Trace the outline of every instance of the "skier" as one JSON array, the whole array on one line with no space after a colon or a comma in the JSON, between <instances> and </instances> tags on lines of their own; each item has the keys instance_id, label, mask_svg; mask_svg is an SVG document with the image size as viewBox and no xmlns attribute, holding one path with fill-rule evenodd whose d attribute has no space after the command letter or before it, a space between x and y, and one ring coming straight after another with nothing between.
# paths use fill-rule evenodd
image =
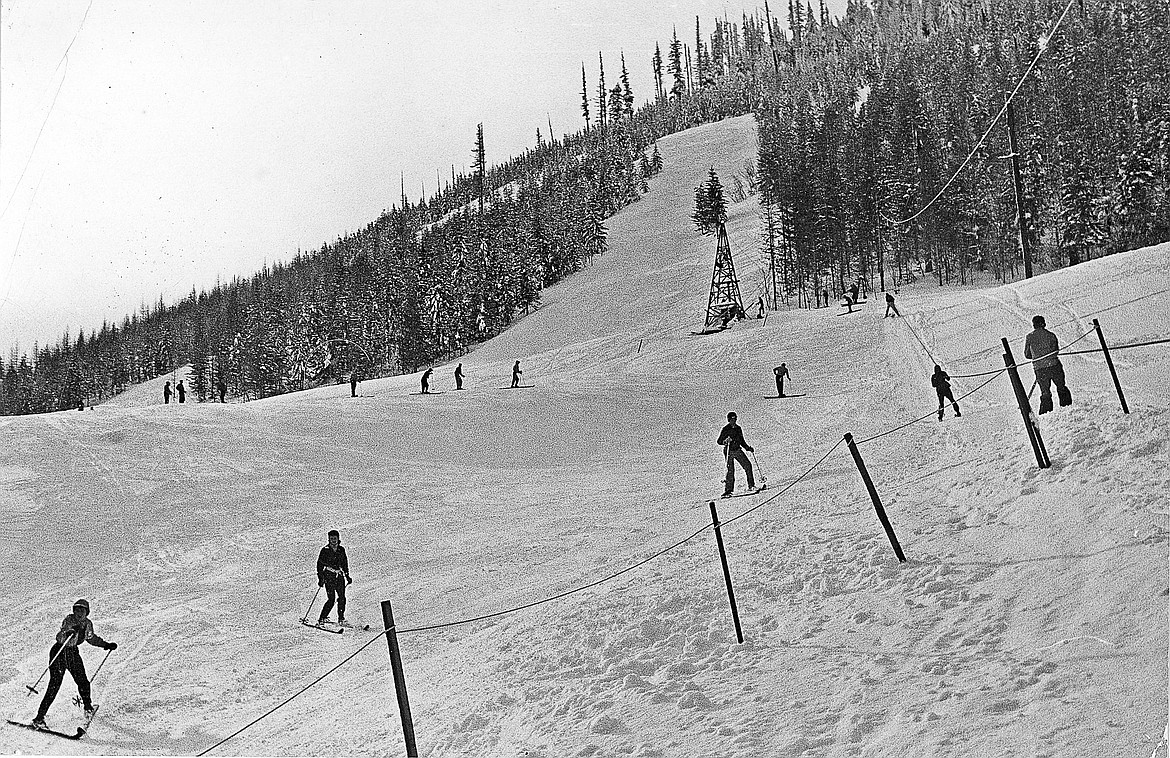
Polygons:
<instances>
[{"instance_id":1,"label":"skier","mask_svg":"<svg viewBox=\"0 0 1170 758\"><path fill-rule=\"evenodd\" d=\"M777 387L778 397L785 397L784 390L784 379L789 376L789 373L785 363L781 362L780 366L774 368L774 373Z\"/></svg>"},{"instance_id":2,"label":"skier","mask_svg":"<svg viewBox=\"0 0 1170 758\"><path fill-rule=\"evenodd\" d=\"M105 641L94 632L92 623L88 618L90 607L87 600L79 599L74 603L71 614L65 617L49 653L49 666L50 678L37 714L31 724L37 728L46 729L45 717L60 688L67 669L75 681L87 717L91 717L95 709L91 700L91 689L79 648L81 641L110 651L117 650L117 643Z\"/></svg>"},{"instance_id":3,"label":"skier","mask_svg":"<svg viewBox=\"0 0 1170 758\"><path fill-rule=\"evenodd\" d=\"M1066 384L1063 366L1058 356L1059 345L1057 336L1046 329L1046 323L1043 316L1037 314L1032 320L1034 330L1026 336L1024 356L1032 360L1036 382L1039 386L1041 394L1038 414L1045 414L1053 409L1051 390L1051 384L1055 382L1060 406L1067 406L1072 404L1071 393Z\"/></svg>"},{"instance_id":4,"label":"skier","mask_svg":"<svg viewBox=\"0 0 1170 758\"><path fill-rule=\"evenodd\" d=\"M939 421L943 420L945 404L945 400L950 400L957 418L962 416L958 405L953 396L950 384L950 376L936 363L934 367L934 372L931 377L931 384L935 389L939 400L938 417Z\"/></svg>"},{"instance_id":5,"label":"skier","mask_svg":"<svg viewBox=\"0 0 1170 758\"><path fill-rule=\"evenodd\" d=\"M356 397L356 392L358 385L358 375L356 370L351 372L350 379L351 397Z\"/></svg>"},{"instance_id":6,"label":"skier","mask_svg":"<svg viewBox=\"0 0 1170 758\"><path fill-rule=\"evenodd\" d=\"M824 307L829 307L829 294L827 289L823 289L822 291L824 302Z\"/></svg>"},{"instance_id":7,"label":"skier","mask_svg":"<svg viewBox=\"0 0 1170 758\"><path fill-rule=\"evenodd\" d=\"M761 296L758 301L758 312L756 318L759 319L763 319L764 317L765 306L763 297Z\"/></svg>"},{"instance_id":8,"label":"skier","mask_svg":"<svg viewBox=\"0 0 1170 758\"><path fill-rule=\"evenodd\" d=\"M433 369L429 367L423 374L421 378L421 390L422 394L429 394L429 382Z\"/></svg>"},{"instance_id":9,"label":"skier","mask_svg":"<svg viewBox=\"0 0 1170 758\"><path fill-rule=\"evenodd\" d=\"M317 565L319 587L325 587L327 594L327 599L320 614L318 624L325 623L336 601L337 608L338 625L348 626L345 620L346 596L346 586L352 583L345 548L340 545L340 538L338 530L329 530L328 535L328 543L320 552Z\"/></svg>"},{"instance_id":10,"label":"skier","mask_svg":"<svg viewBox=\"0 0 1170 758\"><path fill-rule=\"evenodd\" d=\"M859 296L860 288L859 284L855 282L851 286L849 290L852 300L854 303L858 302Z\"/></svg>"},{"instance_id":11,"label":"skier","mask_svg":"<svg viewBox=\"0 0 1170 758\"><path fill-rule=\"evenodd\" d=\"M172 393L171 384L168 380L164 385L163 391L164 399L164 404L169 404Z\"/></svg>"},{"instance_id":12,"label":"skier","mask_svg":"<svg viewBox=\"0 0 1170 758\"><path fill-rule=\"evenodd\" d=\"M217 382L216 388L220 398L221 403L226 403L225 395L226 397L227 385L222 379Z\"/></svg>"},{"instance_id":13,"label":"skier","mask_svg":"<svg viewBox=\"0 0 1170 758\"><path fill-rule=\"evenodd\" d=\"M462 369L462 363L459 363L456 368L454 374L456 385L456 390L461 390L464 376Z\"/></svg>"},{"instance_id":14,"label":"skier","mask_svg":"<svg viewBox=\"0 0 1170 758\"><path fill-rule=\"evenodd\" d=\"M511 388L517 388L519 384L523 372L520 368L520 361L516 360L512 370L512 379Z\"/></svg>"},{"instance_id":15,"label":"skier","mask_svg":"<svg viewBox=\"0 0 1170 758\"><path fill-rule=\"evenodd\" d=\"M185 397L186 391L182 379L176 384L176 389L178 397L178 403L182 404L185 403Z\"/></svg>"},{"instance_id":16,"label":"skier","mask_svg":"<svg viewBox=\"0 0 1170 758\"><path fill-rule=\"evenodd\" d=\"M750 490L755 488L752 466L750 461L743 451L755 451L744 439L742 429L737 425L737 413L731 412L727 415L728 422L722 429L716 444L724 446L727 467L723 497L730 497L734 489L735 462L737 461L744 470Z\"/></svg>"},{"instance_id":17,"label":"skier","mask_svg":"<svg viewBox=\"0 0 1170 758\"><path fill-rule=\"evenodd\" d=\"M842 296L845 301L845 303L848 308L848 313L854 313L853 309L854 301L847 292Z\"/></svg>"},{"instance_id":18,"label":"skier","mask_svg":"<svg viewBox=\"0 0 1170 758\"><path fill-rule=\"evenodd\" d=\"M891 309L893 312L893 317L901 316L895 304L895 299L892 293L887 292L885 295L886 305L886 311L883 318L891 316Z\"/></svg>"}]
</instances>

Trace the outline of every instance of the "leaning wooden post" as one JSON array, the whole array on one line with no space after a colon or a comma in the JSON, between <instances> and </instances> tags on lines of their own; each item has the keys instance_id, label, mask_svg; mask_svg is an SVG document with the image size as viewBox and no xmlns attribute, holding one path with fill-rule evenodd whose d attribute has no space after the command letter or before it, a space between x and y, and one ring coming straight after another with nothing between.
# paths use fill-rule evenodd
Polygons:
<instances>
[{"instance_id":1,"label":"leaning wooden post","mask_svg":"<svg viewBox=\"0 0 1170 758\"><path fill-rule=\"evenodd\" d=\"M417 758L418 755L401 657L394 622L391 601L385 600L381 604L384 626L386 633L393 678L403 730L407 758Z\"/></svg>"},{"instance_id":2,"label":"leaning wooden post","mask_svg":"<svg viewBox=\"0 0 1170 758\"><path fill-rule=\"evenodd\" d=\"M715 502L711 500L710 507L716 541L722 565L730 605L732 613L737 640L740 644L744 642L740 620L736 603L726 554L721 532L721 528L717 513Z\"/></svg>"},{"instance_id":3,"label":"leaning wooden post","mask_svg":"<svg viewBox=\"0 0 1170 758\"><path fill-rule=\"evenodd\" d=\"M1128 406L1107 345L1104 339L1098 320L1094 318L1092 323L1100 341L1106 362L1116 389L1124 413L1129 414Z\"/></svg>"},{"instance_id":4,"label":"leaning wooden post","mask_svg":"<svg viewBox=\"0 0 1170 758\"><path fill-rule=\"evenodd\" d=\"M1004 360L1030 442L1039 468L1046 468L1051 465L1043 446L1043 442L1038 428L1033 422L1031 406L1028 397L1023 388L1018 369L1007 338L1001 339L1004 350Z\"/></svg>"},{"instance_id":5,"label":"leaning wooden post","mask_svg":"<svg viewBox=\"0 0 1170 758\"><path fill-rule=\"evenodd\" d=\"M895 555L901 563L907 561L894 531L885 511L875 487L867 470L851 433L845 433L844 438L851 453L870 496L878 517L893 548Z\"/></svg>"}]
</instances>

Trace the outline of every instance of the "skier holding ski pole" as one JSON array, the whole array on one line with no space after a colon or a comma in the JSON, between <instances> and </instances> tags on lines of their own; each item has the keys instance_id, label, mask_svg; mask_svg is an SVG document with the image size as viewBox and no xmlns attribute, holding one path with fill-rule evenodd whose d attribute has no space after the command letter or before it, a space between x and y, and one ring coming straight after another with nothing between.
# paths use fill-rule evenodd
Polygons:
<instances>
[{"instance_id":1,"label":"skier holding ski pole","mask_svg":"<svg viewBox=\"0 0 1170 758\"><path fill-rule=\"evenodd\" d=\"M744 439L742 429L737 425L737 413L731 412L727 414L728 422L722 429L716 444L724 446L727 467L723 497L731 497L734 490L735 465L738 461L746 476L749 490L755 489L752 465L744 451L754 452L753 448L747 444Z\"/></svg>"},{"instance_id":2,"label":"skier holding ski pole","mask_svg":"<svg viewBox=\"0 0 1170 758\"><path fill-rule=\"evenodd\" d=\"M345 620L346 598L346 586L352 583L345 548L340 545L340 538L338 530L329 530L328 535L328 543L320 552L317 567L319 586L326 588L327 598L319 618L318 624L325 624L336 601L338 626L350 626Z\"/></svg>"},{"instance_id":3,"label":"skier holding ski pole","mask_svg":"<svg viewBox=\"0 0 1170 758\"><path fill-rule=\"evenodd\" d=\"M35 728L46 729L45 716L57 694L67 669L75 681L87 718L91 718L96 709L92 704L90 682L86 674L79 648L81 641L111 651L117 650L117 643L104 640L94 632L92 623L89 619L90 605L85 599L79 599L74 605L71 614L65 617L49 653L50 663L49 667L50 679L37 714L32 723Z\"/></svg>"}]
</instances>

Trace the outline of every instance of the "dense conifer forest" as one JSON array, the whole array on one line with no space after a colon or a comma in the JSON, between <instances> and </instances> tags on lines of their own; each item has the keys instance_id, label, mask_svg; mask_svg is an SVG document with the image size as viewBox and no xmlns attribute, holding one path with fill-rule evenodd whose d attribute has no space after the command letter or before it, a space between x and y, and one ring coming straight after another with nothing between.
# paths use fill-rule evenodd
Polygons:
<instances>
[{"instance_id":1,"label":"dense conifer forest","mask_svg":"<svg viewBox=\"0 0 1170 758\"><path fill-rule=\"evenodd\" d=\"M195 398L210 399L219 380L235 398L254 399L341 380L354 371L364 378L407 372L464 352L540 305L541 290L588 265L607 250L605 218L638 199L661 164L656 139L699 124L753 112L759 124L759 161L732 179L731 201L758 190L761 204L761 245L763 286L772 307L806 307L815 288L841 289L858 278L881 290L927 275L940 284L1021 277L1021 233L1038 267L1051 268L1170 239L1170 8L1168 0L956 0L851 2L843 19L789 0L786 32L771 8L733 19L694 20L694 36L674 34L650 59L656 90L637 108L623 55L611 87L600 56L594 84L582 66L582 131L556 139L537 131L535 147L499 166L486 166L484 129L468 137L473 169L417 203L403 197L365 228L258 272L169 304L161 301L123 319L20 354L13 348L0 366L0 414L58 411L98 402L135 383L190 365ZM1005 117L995 120L1023 76L1013 103L1023 222L1019 224Z\"/></svg>"}]
</instances>

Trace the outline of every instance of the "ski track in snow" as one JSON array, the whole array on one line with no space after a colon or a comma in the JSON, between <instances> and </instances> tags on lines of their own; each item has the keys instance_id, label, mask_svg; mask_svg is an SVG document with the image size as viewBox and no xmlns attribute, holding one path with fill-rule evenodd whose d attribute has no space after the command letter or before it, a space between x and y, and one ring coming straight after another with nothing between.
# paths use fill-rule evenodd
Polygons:
<instances>
[{"instance_id":1,"label":"ski track in snow","mask_svg":"<svg viewBox=\"0 0 1170 758\"><path fill-rule=\"evenodd\" d=\"M0 419L0 505L9 604L0 621L0 683L10 717L30 718L36 703L22 689L42 671L52 634L76 597L89 597L98 633L121 644L94 685L102 711L84 742L69 743L10 728L0 738L4 752L187 754L198 752L268 710L370 640L369 634L324 635L298 625L316 588L313 562L329 528L340 528L351 558L350 620L380 626L379 600L392 599L399 629L471 617L562 592L642 559L705 525L723 473L716 437L726 411L735 409L770 483L762 495L717 502L724 522L776 493L848 432L863 440L933 409L929 360L910 328L953 375L1001 367L999 337L1010 336L1018 360L1031 314L1044 312L1065 345L1085 331L1096 311L1112 344L1170 335L1170 295L1116 305L1166 288L1167 245L1123 254L996 288L940 289L926 282L898 293L903 319L884 319L876 301L848 320L832 309L778 312L710 336L690 337L704 309L715 243L692 232L690 196L710 165L729 177L755 152L753 120L738 117L659 140L666 167L645 197L609 220L611 249L589 268L544 293L545 306L463 359L467 391L419 399L416 375L364 381L358 399L340 385L244 404L160 405L162 376L90 411ZM429 756L1150 756L1166 724L1168 405L1164 383L1170 352L1164 345L1114 353L1134 413L1122 416L1100 354L1064 358L1076 404L1039 418L1054 467L1037 471L1005 375L962 402L963 418L929 419L860 446L909 561L897 563L844 445L794 488L723 530L746 642L737 645L711 531L600 587L493 620L400 636L421 754ZM217 750L217 755L401 755L402 739L385 650L380 640L323 682ZM756 280L758 208L751 199L729 207L728 231L746 293ZM774 402L771 367L784 360L799 398ZM68 680L49 716L54 727L75 721ZM501 392L518 357L530 390ZM452 365L435 369L433 388L450 390ZM981 379L956 379L956 396L978 387ZM84 651L92 672L100 651Z\"/></svg>"}]
</instances>

